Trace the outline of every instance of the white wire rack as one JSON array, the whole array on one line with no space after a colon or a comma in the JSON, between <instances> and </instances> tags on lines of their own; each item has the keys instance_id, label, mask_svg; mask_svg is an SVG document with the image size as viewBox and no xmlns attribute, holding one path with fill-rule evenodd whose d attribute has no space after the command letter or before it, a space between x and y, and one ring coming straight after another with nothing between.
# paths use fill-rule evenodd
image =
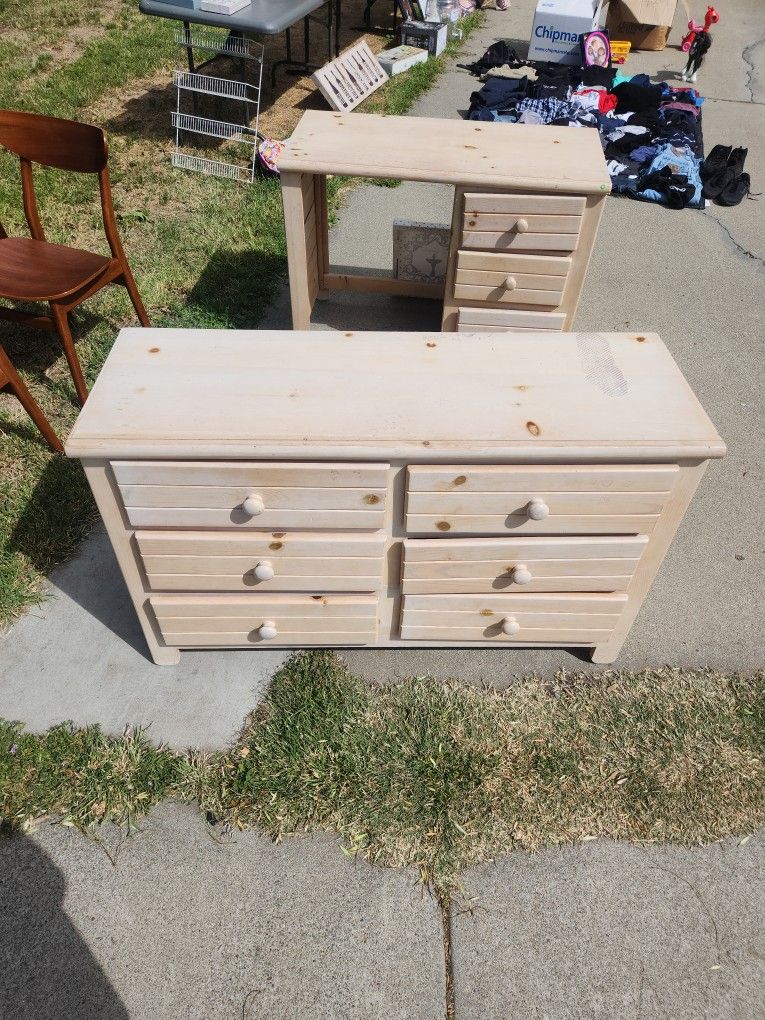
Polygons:
<instances>
[{"instance_id":1,"label":"white wire rack","mask_svg":"<svg viewBox=\"0 0 765 1020\"><path fill-rule=\"evenodd\" d=\"M254 62L254 81L249 81L220 77L201 72L201 67L191 71L176 70L172 78L178 95L176 109L171 115L172 124L175 129L175 146L171 156L172 166L192 170L211 176L250 183L254 181L256 168L263 66L263 45L238 35L221 36L208 32L185 30L176 34L176 41L187 49L196 48L212 51L215 55L211 61L220 56L226 56L241 62L243 74L246 61ZM241 165L182 152L189 134L191 134L249 146L247 165ZM209 96L219 103L232 100L241 105L241 123L202 115L197 110L200 96ZM189 95L193 105L193 112L187 112L182 109L184 95Z\"/></svg>"},{"instance_id":2,"label":"white wire rack","mask_svg":"<svg viewBox=\"0 0 765 1020\"><path fill-rule=\"evenodd\" d=\"M174 74L174 85L180 90L186 90L208 95L251 102L258 102L259 96L259 87L246 82L231 79L215 77L209 75L176 70Z\"/></svg>"},{"instance_id":3,"label":"white wire rack","mask_svg":"<svg viewBox=\"0 0 765 1020\"><path fill-rule=\"evenodd\" d=\"M175 40L181 46L239 58L262 61L263 57L263 45L239 35L231 35L223 36L212 32L197 29L180 30L176 33Z\"/></svg>"},{"instance_id":4,"label":"white wire rack","mask_svg":"<svg viewBox=\"0 0 765 1020\"><path fill-rule=\"evenodd\" d=\"M177 168L192 170L203 173L208 176L214 176L241 182L252 183L253 175L249 167L227 163L181 152L173 151L171 158L172 165Z\"/></svg>"},{"instance_id":5,"label":"white wire rack","mask_svg":"<svg viewBox=\"0 0 765 1020\"><path fill-rule=\"evenodd\" d=\"M173 125L176 129L215 138L253 144L257 138L257 133L256 129L229 122L199 116L192 114L173 112L171 116Z\"/></svg>"}]
</instances>

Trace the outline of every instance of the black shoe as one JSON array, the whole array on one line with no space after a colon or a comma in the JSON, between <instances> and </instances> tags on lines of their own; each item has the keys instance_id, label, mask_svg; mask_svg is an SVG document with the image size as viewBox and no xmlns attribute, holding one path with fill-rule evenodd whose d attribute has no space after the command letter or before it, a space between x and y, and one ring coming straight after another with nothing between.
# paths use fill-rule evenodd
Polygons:
<instances>
[{"instance_id":1,"label":"black shoe","mask_svg":"<svg viewBox=\"0 0 765 1020\"><path fill-rule=\"evenodd\" d=\"M750 188L751 182L749 173L743 173L725 186L717 198L719 204L725 206L737 206L750 192Z\"/></svg>"},{"instance_id":2,"label":"black shoe","mask_svg":"<svg viewBox=\"0 0 765 1020\"><path fill-rule=\"evenodd\" d=\"M716 173L725 168L732 154L732 147L716 144L701 165L700 170L700 176L703 183Z\"/></svg>"},{"instance_id":3,"label":"black shoe","mask_svg":"<svg viewBox=\"0 0 765 1020\"><path fill-rule=\"evenodd\" d=\"M744 168L744 164L749 150L745 148L733 148L730 156L727 162L727 168L731 173L734 179L738 177L742 174Z\"/></svg>"}]
</instances>

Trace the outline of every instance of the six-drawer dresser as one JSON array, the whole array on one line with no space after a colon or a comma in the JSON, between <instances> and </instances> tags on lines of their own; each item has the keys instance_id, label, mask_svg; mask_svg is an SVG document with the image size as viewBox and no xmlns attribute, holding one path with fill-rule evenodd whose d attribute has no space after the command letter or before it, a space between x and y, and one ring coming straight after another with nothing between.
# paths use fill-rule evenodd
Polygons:
<instances>
[{"instance_id":1,"label":"six-drawer dresser","mask_svg":"<svg viewBox=\"0 0 765 1020\"><path fill-rule=\"evenodd\" d=\"M661 340L653 334L276 332L130 329L122 331L66 444L68 456L81 458L155 662L177 663L181 648L371 646L591 646L596 662L615 660L710 458L723 457L725 447Z\"/></svg>"}]
</instances>

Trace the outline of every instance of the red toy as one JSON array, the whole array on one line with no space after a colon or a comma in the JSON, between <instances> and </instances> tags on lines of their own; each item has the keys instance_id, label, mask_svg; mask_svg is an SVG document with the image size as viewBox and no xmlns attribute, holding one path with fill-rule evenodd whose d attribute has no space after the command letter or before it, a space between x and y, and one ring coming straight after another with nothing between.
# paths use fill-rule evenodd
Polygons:
<instances>
[{"instance_id":1,"label":"red toy","mask_svg":"<svg viewBox=\"0 0 765 1020\"><path fill-rule=\"evenodd\" d=\"M709 6L707 9L703 26L695 22L691 19L688 23L688 27L689 31L683 39L681 45L682 51L688 52L698 32L704 31L708 33L711 25L719 23L719 15L713 6Z\"/></svg>"}]
</instances>

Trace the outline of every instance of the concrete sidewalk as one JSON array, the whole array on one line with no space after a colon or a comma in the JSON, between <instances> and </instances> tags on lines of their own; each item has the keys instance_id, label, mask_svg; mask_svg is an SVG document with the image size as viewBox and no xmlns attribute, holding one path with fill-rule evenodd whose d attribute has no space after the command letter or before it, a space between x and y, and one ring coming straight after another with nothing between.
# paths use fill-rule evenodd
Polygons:
<instances>
[{"instance_id":1,"label":"concrete sidewalk","mask_svg":"<svg viewBox=\"0 0 765 1020\"><path fill-rule=\"evenodd\" d=\"M441 911L412 871L384 870L347 859L332 836L296 837L276 846L254 832L238 833L232 840L217 843L194 808L168 803L156 808L133 837L106 851L74 830L45 824L34 834L0 841L0 1017L16 1020L372 1020L443 1020L447 1013ZM519 852L466 873L464 901L453 904L450 923L456 1020L617 1020L760 1020L765 994L765 832L743 843L732 840L702 848L637 848L603 840L528 856Z\"/></svg>"},{"instance_id":2,"label":"concrete sidewalk","mask_svg":"<svg viewBox=\"0 0 765 1020\"><path fill-rule=\"evenodd\" d=\"M660 332L730 449L726 460L712 464L617 664L626 669L672 665L715 667L724 671L753 671L763 666L762 613L765 550L762 539L765 384L761 343L764 300L765 203L749 201L735 208L676 212L616 197L608 200L577 320L580 329L613 330L644 328ZM280 652L226 651L184 653L179 667L158 669L150 662L108 543L98 531L74 560L52 574L53 598L28 614L1 637L0 715L22 719L34 729L65 719L100 722L109 730L119 730L127 722L152 723L152 737L177 745L221 746L229 740L284 656ZM714 30L714 44L701 75L707 148L718 142L748 145L754 191L765 190L765 42L765 22L759 0L746 0ZM518 675L550 676L559 669L601 671L567 650L354 650L345 655L352 668L375 681L422 673L505 685ZM444 186L405 183L397 188L362 186L349 195L331 239L332 257L339 264L390 268L394 217L449 222L452 192ZM431 329L439 325L438 306L432 302L349 293L315 305L317 328ZM530 31L533 3L525 0L503 14L489 9L485 27L471 38L463 61L475 58L498 36L509 37L520 51ZM414 109L414 116L458 117L478 82L465 71L452 67ZM670 78L684 60L675 48L631 55L627 69ZM289 297L286 285L262 325L273 329L290 327ZM678 13L673 38L682 35L682 19Z\"/></svg>"}]
</instances>

